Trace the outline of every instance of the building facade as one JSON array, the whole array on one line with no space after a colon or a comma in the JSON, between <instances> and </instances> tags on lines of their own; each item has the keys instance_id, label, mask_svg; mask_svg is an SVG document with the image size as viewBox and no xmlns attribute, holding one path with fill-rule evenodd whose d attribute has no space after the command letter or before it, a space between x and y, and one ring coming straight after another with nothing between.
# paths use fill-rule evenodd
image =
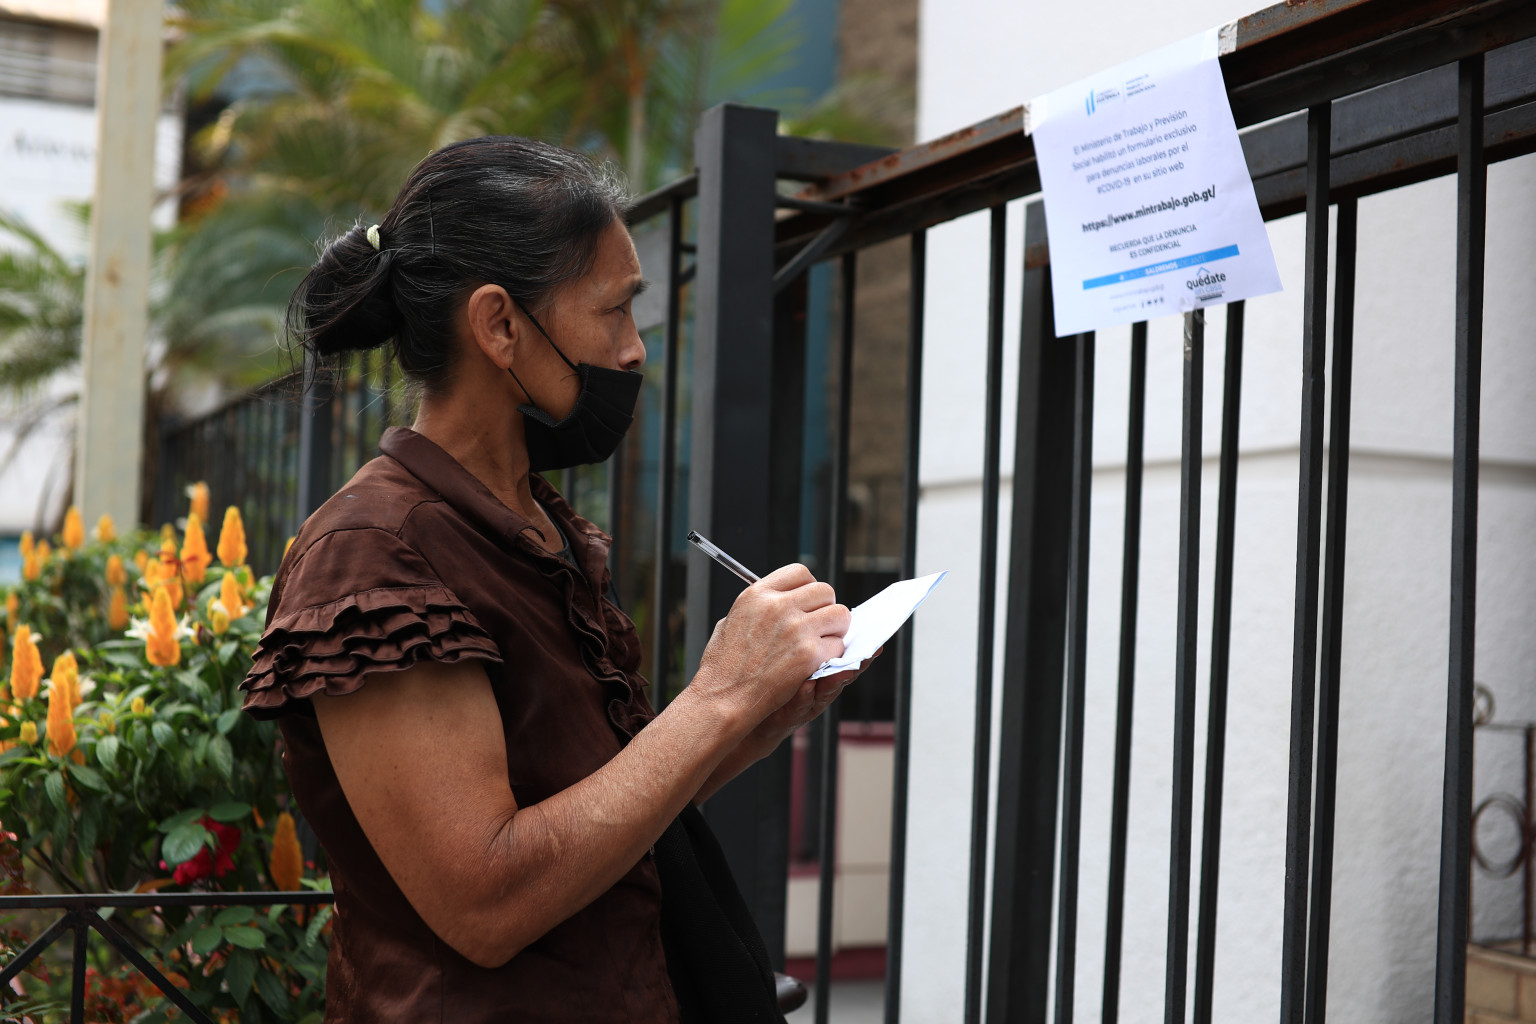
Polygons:
<instances>
[{"instance_id":1,"label":"building facade","mask_svg":"<svg viewBox=\"0 0 1536 1024\"><path fill-rule=\"evenodd\" d=\"M1449 624L1455 179L1449 176L1360 201L1340 756L1329 999L1332 1018L1370 1024L1431 1019ZM935 1023L962 1019L974 691L952 666L975 663L982 451L981 375L986 343L987 218L983 213L929 232L918 571L952 570L951 578L917 618L902 1017ZM1268 225L1285 291L1247 303L1226 766L1214 1019L1230 1023L1277 1019L1280 983L1301 393L1303 225L1300 215ZM1536 293L1528 284L1536 258L1536 158L1523 157L1490 168L1485 341L1477 678L1496 695L1499 721L1535 719L1536 517ZM1170 316L1150 323L1139 629L1120 1021L1161 1020L1167 926L1179 489L1182 323ZM1251 12L1243 0L1201 0L1172 7L1099 0L1070 5L954 0L921 4L917 138L935 139L1115 63ZM1079 1019L1098 1019L1102 972L1118 644L1129 328L1098 333L1077 991ZM1211 310L1206 334L1204 508L1216 508L1224 312ZM1518 896L1474 875L1474 936L1518 918ZM1023 216L1020 202L1008 210L1008 338L1018 338ZM1203 520L1200 697L1204 701L1215 521ZM1478 795L1499 782L1519 792L1518 762L1489 748L1478 750ZM1016 355L1005 355L1003 423L1012 423ZM1010 440L1005 430L1002 547L1006 563ZM993 732L993 754L1012 738Z\"/></svg>"}]
</instances>

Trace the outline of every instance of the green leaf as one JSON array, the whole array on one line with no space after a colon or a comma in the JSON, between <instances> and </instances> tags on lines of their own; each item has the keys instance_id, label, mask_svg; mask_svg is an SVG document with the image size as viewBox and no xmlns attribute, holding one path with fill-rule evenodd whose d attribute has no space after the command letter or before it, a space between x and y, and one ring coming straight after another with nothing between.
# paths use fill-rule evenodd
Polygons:
<instances>
[{"instance_id":1,"label":"green leaf","mask_svg":"<svg viewBox=\"0 0 1536 1024\"><path fill-rule=\"evenodd\" d=\"M235 708L226 711L219 715L216 724L217 732L221 735L227 735L238 723L242 714L241 709Z\"/></svg>"},{"instance_id":2,"label":"green leaf","mask_svg":"<svg viewBox=\"0 0 1536 1024\"><path fill-rule=\"evenodd\" d=\"M178 828L194 822L206 813L202 808L191 808L178 813L167 818L159 824L158 828L160 832L168 833Z\"/></svg>"},{"instance_id":3,"label":"green leaf","mask_svg":"<svg viewBox=\"0 0 1536 1024\"><path fill-rule=\"evenodd\" d=\"M239 820L247 816L251 810L251 805L238 801L229 800L216 803L208 812L208 816L217 821L226 823Z\"/></svg>"},{"instance_id":4,"label":"green leaf","mask_svg":"<svg viewBox=\"0 0 1536 1024\"><path fill-rule=\"evenodd\" d=\"M174 867L196 856L210 838L210 834L206 828L197 824L188 824L177 827L168 834L162 844L162 856L167 864Z\"/></svg>"},{"instance_id":5,"label":"green leaf","mask_svg":"<svg viewBox=\"0 0 1536 1024\"><path fill-rule=\"evenodd\" d=\"M44 784L47 795L56 808L62 813L68 814L68 805L65 793L65 786L63 777L60 772L51 772L46 775Z\"/></svg>"},{"instance_id":6,"label":"green leaf","mask_svg":"<svg viewBox=\"0 0 1536 1024\"><path fill-rule=\"evenodd\" d=\"M81 818L76 835L77 850L87 858L93 856L99 835L103 804L99 801L89 801Z\"/></svg>"},{"instance_id":7,"label":"green leaf","mask_svg":"<svg viewBox=\"0 0 1536 1024\"><path fill-rule=\"evenodd\" d=\"M155 742L160 748L169 749L175 747L175 734L168 723L157 720L152 723L151 728Z\"/></svg>"},{"instance_id":8,"label":"green leaf","mask_svg":"<svg viewBox=\"0 0 1536 1024\"><path fill-rule=\"evenodd\" d=\"M222 662L228 661L238 648L238 643L235 641L227 641L219 645L217 653L218 659Z\"/></svg>"},{"instance_id":9,"label":"green leaf","mask_svg":"<svg viewBox=\"0 0 1536 1024\"><path fill-rule=\"evenodd\" d=\"M263 949L266 943L266 938L264 934L259 928L241 925L224 928L224 936L231 944L248 949Z\"/></svg>"},{"instance_id":10,"label":"green leaf","mask_svg":"<svg viewBox=\"0 0 1536 1024\"><path fill-rule=\"evenodd\" d=\"M142 657L123 651L114 651L110 650L100 652L101 657L107 662L119 668L131 671L143 670L145 663Z\"/></svg>"},{"instance_id":11,"label":"green leaf","mask_svg":"<svg viewBox=\"0 0 1536 1024\"><path fill-rule=\"evenodd\" d=\"M116 759L120 748L121 742L116 735L109 734L101 738L96 745L96 757L99 764L107 771L111 773L116 771Z\"/></svg>"},{"instance_id":12,"label":"green leaf","mask_svg":"<svg viewBox=\"0 0 1536 1024\"><path fill-rule=\"evenodd\" d=\"M256 957L249 951L242 949L235 949L230 953L224 976L229 992L243 1011L251 991L258 965Z\"/></svg>"},{"instance_id":13,"label":"green leaf","mask_svg":"<svg viewBox=\"0 0 1536 1024\"><path fill-rule=\"evenodd\" d=\"M288 993L279 978L272 971L259 971L255 980L256 989L262 1000L284 1021L292 1017Z\"/></svg>"},{"instance_id":14,"label":"green leaf","mask_svg":"<svg viewBox=\"0 0 1536 1024\"><path fill-rule=\"evenodd\" d=\"M71 776L77 784L83 788L102 794L109 794L111 789L97 771L83 765L71 764L68 769Z\"/></svg>"},{"instance_id":15,"label":"green leaf","mask_svg":"<svg viewBox=\"0 0 1536 1024\"><path fill-rule=\"evenodd\" d=\"M255 919L256 915L254 908L247 906L232 906L221 909L214 917L213 923L219 926L224 927L235 925L243 925Z\"/></svg>"},{"instance_id":16,"label":"green leaf","mask_svg":"<svg viewBox=\"0 0 1536 1024\"><path fill-rule=\"evenodd\" d=\"M221 928L209 925L201 928L191 938L191 946L194 953L205 955L216 949L222 942L224 938L224 932Z\"/></svg>"},{"instance_id":17,"label":"green leaf","mask_svg":"<svg viewBox=\"0 0 1536 1024\"><path fill-rule=\"evenodd\" d=\"M149 730L141 723L136 722L131 725L129 735L129 743L141 763L150 759Z\"/></svg>"},{"instance_id":18,"label":"green leaf","mask_svg":"<svg viewBox=\"0 0 1536 1024\"><path fill-rule=\"evenodd\" d=\"M176 680L193 695L200 698L206 698L209 694L206 682L197 673L183 670L176 673Z\"/></svg>"},{"instance_id":19,"label":"green leaf","mask_svg":"<svg viewBox=\"0 0 1536 1024\"><path fill-rule=\"evenodd\" d=\"M306 948L310 948L315 945L325 924L329 921L334 911L333 905L326 905L319 909L309 923L306 929L303 943Z\"/></svg>"},{"instance_id":20,"label":"green leaf","mask_svg":"<svg viewBox=\"0 0 1536 1024\"><path fill-rule=\"evenodd\" d=\"M225 780L230 780L233 775L233 767L234 755L228 739L221 735L213 737L209 744L207 758L209 765L215 769Z\"/></svg>"}]
</instances>

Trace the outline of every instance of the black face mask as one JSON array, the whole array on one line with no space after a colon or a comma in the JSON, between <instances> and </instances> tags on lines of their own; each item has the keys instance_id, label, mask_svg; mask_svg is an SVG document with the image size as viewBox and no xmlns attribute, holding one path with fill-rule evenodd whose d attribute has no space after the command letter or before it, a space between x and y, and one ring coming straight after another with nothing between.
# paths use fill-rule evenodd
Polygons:
<instances>
[{"instance_id":1,"label":"black face mask","mask_svg":"<svg viewBox=\"0 0 1536 1024\"><path fill-rule=\"evenodd\" d=\"M643 380L643 374L632 370L617 370L584 363L572 364L534 317L524 308L524 313L565 362L580 377L580 390L576 404L569 415L558 421L532 404L524 403L518 407L525 417L525 436L531 471L540 472L605 461L613 454L633 421L635 407ZM532 397L509 366L509 372L527 396Z\"/></svg>"}]
</instances>

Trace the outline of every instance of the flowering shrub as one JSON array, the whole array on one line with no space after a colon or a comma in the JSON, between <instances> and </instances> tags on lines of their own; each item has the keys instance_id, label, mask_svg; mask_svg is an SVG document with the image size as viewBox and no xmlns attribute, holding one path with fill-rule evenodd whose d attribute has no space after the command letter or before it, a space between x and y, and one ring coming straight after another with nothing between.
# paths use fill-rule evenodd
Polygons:
<instances>
[{"instance_id":1,"label":"flowering shrub","mask_svg":"<svg viewBox=\"0 0 1536 1024\"><path fill-rule=\"evenodd\" d=\"M120 535L105 516L87 538L80 513L72 509L56 542L23 537L23 582L5 595L3 641L9 673L0 676L0 821L0 890L109 891L207 890L211 907L119 912L114 921L160 955L161 968L209 1015L242 1022L320 1020L330 909L219 907L216 892L329 886L304 860L278 755L276 727L241 713L238 690L261 630L271 581L250 573L239 510L227 511L212 553L203 524L209 496L195 491L185 530ZM104 1007L89 1019L155 1022L175 1012L104 949L94 950L87 995ZM30 1017L46 1021L49 1006L67 1005L69 971L56 969L23 977ZM24 937L0 931L0 944L14 954Z\"/></svg>"}]
</instances>

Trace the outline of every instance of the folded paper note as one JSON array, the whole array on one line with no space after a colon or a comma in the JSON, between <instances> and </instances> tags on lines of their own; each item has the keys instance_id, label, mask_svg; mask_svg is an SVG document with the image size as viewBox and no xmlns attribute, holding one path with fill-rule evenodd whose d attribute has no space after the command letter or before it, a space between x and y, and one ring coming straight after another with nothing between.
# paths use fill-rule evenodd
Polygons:
<instances>
[{"instance_id":1,"label":"folded paper note","mask_svg":"<svg viewBox=\"0 0 1536 1024\"><path fill-rule=\"evenodd\" d=\"M922 577L894 583L852 610L852 622L844 638L845 650L842 656L826 661L810 678L815 679L858 667L860 663L874 655L921 605L928 595L948 573L944 571Z\"/></svg>"}]
</instances>

